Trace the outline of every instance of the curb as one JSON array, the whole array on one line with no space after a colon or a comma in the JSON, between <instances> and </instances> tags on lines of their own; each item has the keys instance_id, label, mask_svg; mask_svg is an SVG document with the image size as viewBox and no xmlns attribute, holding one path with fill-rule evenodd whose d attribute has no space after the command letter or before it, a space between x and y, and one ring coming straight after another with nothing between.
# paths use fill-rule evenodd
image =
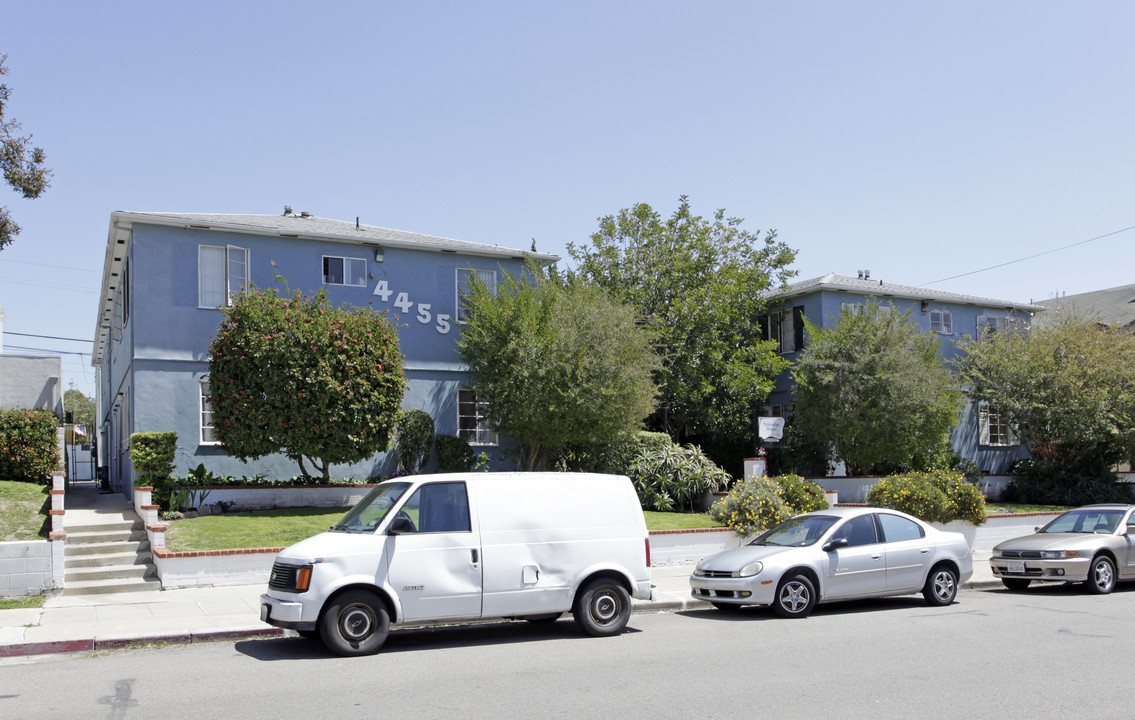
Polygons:
<instances>
[{"instance_id":1,"label":"curb","mask_svg":"<svg viewBox=\"0 0 1135 720\"><path fill-rule=\"evenodd\" d=\"M248 639L258 637L279 637L286 633L284 629L269 627L248 627L244 628L214 629L197 631L160 633L146 633L98 638L89 638L60 641L28 642L0 645L0 659L36 655L87 652L127 648L133 645L161 643L174 644L185 644L220 641Z\"/></svg>"}]
</instances>

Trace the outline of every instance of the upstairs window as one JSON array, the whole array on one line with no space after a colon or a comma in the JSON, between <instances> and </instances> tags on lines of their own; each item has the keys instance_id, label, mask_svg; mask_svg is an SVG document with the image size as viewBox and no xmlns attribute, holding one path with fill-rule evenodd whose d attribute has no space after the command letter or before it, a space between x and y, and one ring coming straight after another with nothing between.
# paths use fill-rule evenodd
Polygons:
<instances>
[{"instance_id":1,"label":"upstairs window","mask_svg":"<svg viewBox=\"0 0 1135 720\"><path fill-rule=\"evenodd\" d=\"M803 305L761 316L760 320L762 339L777 343L777 353L782 354L788 354L804 349L805 344L804 335L804 309Z\"/></svg>"},{"instance_id":2,"label":"upstairs window","mask_svg":"<svg viewBox=\"0 0 1135 720\"><path fill-rule=\"evenodd\" d=\"M952 313L947 311L930 311L930 328L932 332L945 335L953 335L953 330Z\"/></svg>"},{"instance_id":3,"label":"upstairs window","mask_svg":"<svg viewBox=\"0 0 1135 720\"><path fill-rule=\"evenodd\" d=\"M468 318L468 312L464 300L470 289L474 277L489 288L490 292L496 293L496 271L465 268L458 268L456 278L456 295L457 321L462 322Z\"/></svg>"},{"instance_id":4,"label":"upstairs window","mask_svg":"<svg viewBox=\"0 0 1135 720\"><path fill-rule=\"evenodd\" d=\"M486 416L487 402L477 396L473 390L467 389L460 389L458 395L458 436L466 440L472 445L498 445L498 435L490 429Z\"/></svg>"},{"instance_id":5,"label":"upstairs window","mask_svg":"<svg viewBox=\"0 0 1135 720\"><path fill-rule=\"evenodd\" d=\"M367 284L366 263L365 259L329 256L323 256L323 284L336 285L357 286L362 287Z\"/></svg>"},{"instance_id":6,"label":"upstairs window","mask_svg":"<svg viewBox=\"0 0 1135 720\"><path fill-rule=\"evenodd\" d=\"M234 298L247 287L249 280L249 249L233 246L200 245L198 270L199 282L199 307L214 309L219 307L231 305Z\"/></svg>"},{"instance_id":7,"label":"upstairs window","mask_svg":"<svg viewBox=\"0 0 1135 720\"><path fill-rule=\"evenodd\" d=\"M985 446L1002 447L1014 446L1019 444L1018 436L1011 425L1007 414L992 406L982 404L979 409L980 444Z\"/></svg>"},{"instance_id":8,"label":"upstairs window","mask_svg":"<svg viewBox=\"0 0 1135 720\"><path fill-rule=\"evenodd\" d=\"M1015 318L1007 317L977 316L977 332L979 337L984 334L989 333L994 333L1005 329L1015 324Z\"/></svg>"}]
</instances>

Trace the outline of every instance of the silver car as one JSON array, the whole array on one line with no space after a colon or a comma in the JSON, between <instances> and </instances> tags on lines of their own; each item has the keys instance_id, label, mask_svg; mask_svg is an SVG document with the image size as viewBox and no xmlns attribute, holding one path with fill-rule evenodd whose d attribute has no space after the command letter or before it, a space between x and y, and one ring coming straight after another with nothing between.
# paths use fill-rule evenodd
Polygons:
<instances>
[{"instance_id":1,"label":"silver car","mask_svg":"<svg viewBox=\"0 0 1135 720\"><path fill-rule=\"evenodd\" d=\"M852 599L922 593L930 605L947 605L953 602L960 584L972 576L972 555L963 534L942 531L901 512L879 508L836 508L799 515L761 534L745 546L717 553L701 560L690 578L693 598L708 601L720 610L747 605L768 605L781 617L806 617L817 603Z\"/></svg>"},{"instance_id":2,"label":"silver car","mask_svg":"<svg viewBox=\"0 0 1135 720\"><path fill-rule=\"evenodd\" d=\"M1096 504L1078 508L1062 514L1032 534L1003 542L995 546L990 561L992 571L1010 590L1023 590L1033 582L1082 582L1089 593L1106 594L1113 590L1117 581L1135 579L1135 515L1135 506L1126 504Z\"/></svg>"}]
</instances>

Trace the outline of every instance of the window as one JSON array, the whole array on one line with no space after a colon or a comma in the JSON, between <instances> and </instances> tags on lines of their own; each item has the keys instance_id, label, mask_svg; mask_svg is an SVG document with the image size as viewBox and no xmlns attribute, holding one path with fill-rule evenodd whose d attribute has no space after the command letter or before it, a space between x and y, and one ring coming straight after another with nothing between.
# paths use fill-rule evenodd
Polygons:
<instances>
[{"instance_id":1,"label":"window","mask_svg":"<svg viewBox=\"0 0 1135 720\"><path fill-rule=\"evenodd\" d=\"M861 315L866 312L868 308L873 307L877 315L889 316L892 312L894 308L890 305L884 305L878 304L872 305L860 303L842 303L840 307L850 309L853 314L857 316Z\"/></svg>"},{"instance_id":2,"label":"window","mask_svg":"<svg viewBox=\"0 0 1135 720\"><path fill-rule=\"evenodd\" d=\"M767 406L767 416L784 418L786 422L792 419L794 412L794 403L787 403L785 404L775 404Z\"/></svg>"},{"instance_id":3,"label":"window","mask_svg":"<svg viewBox=\"0 0 1135 720\"><path fill-rule=\"evenodd\" d=\"M498 441L497 434L490 429L485 414L488 403L475 395L474 391L467 389L460 389L458 395L458 435L473 445L496 445Z\"/></svg>"},{"instance_id":4,"label":"window","mask_svg":"<svg viewBox=\"0 0 1135 720\"><path fill-rule=\"evenodd\" d=\"M211 397L208 379L200 380L199 403L200 433L200 444L207 445L215 445L220 443L215 439L214 432L213 411L211 405Z\"/></svg>"},{"instance_id":5,"label":"window","mask_svg":"<svg viewBox=\"0 0 1135 720\"><path fill-rule=\"evenodd\" d=\"M323 256L323 284L329 284L353 286L363 286L367 285L366 272L366 263L365 259L327 256Z\"/></svg>"},{"instance_id":6,"label":"window","mask_svg":"<svg viewBox=\"0 0 1135 720\"><path fill-rule=\"evenodd\" d=\"M464 302L464 298L468 293L473 277L485 284L492 293L496 293L496 270L482 270L467 268L458 268L456 278L456 293L457 321L462 322L468 317Z\"/></svg>"},{"instance_id":7,"label":"window","mask_svg":"<svg viewBox=\"0 0 1135 720\"><path fill-rule=\"evenodd\" d=\"M248 271L249 253L247 249L234 246L222 246L200 245L199 250L199 307L213 309L231 304L233 298L245 289L249 281Z\"/></svg>"},{"instance_id":8,"label":"window","mask_svg":"<svg viewBox=\"0 0 1135 720\"><path fill-rule=\"evenodd\" d=\"M952 313L947 311L930 311L930 328L932 332L947 335L953 335Z\"/></svg>"},{"instance_id":9,"label":"window","mask_svg":"<svg viewBox=\"0 0 1135 720\"><path fill-rule=\"evenodd\" d=\"M877 514L882 530L885 542L894 542L906 540L921 539L924 535L922 528L916 523L906 518L886 513Z\"/></svg>"},{"instance_id":10,"label":"window","mask_svg":"<svg viewBox=\"0 0 1135 720\"><path fill-rule=\"evenodd\" d=\"M1007 414L992 406L983 403L979 408L980 445L1000 447L1019 445L1019 441L1010 423Z\"/></svg>"},{"instance_id":11,"label":"window","mask_svg":"<svg viewBox=\"0 0 1135 720\"><path fill-rule=\"evenodd\" d=\"M761 316L760 321L762 333L762 339L777 343L778 347L777 352L781 354L792 353L804 349L804 306L798 306L788 310L780 311Z\"/></svg>"},{"instance_id":12,"label":"window","mask_svg":"<svg viewBox=\"0 0 1135 720\"><path fill-rule=\"evenodd\" d=\"M399 515L405 513L414 521L415 533L469 532L471 527L467 494L465 484L460 482L453 483L433 483L422 486L409 498L399 511Z\"/></svg>"},{"instance_id":13,"label":"window","mask_svg":"<svg viewBox=\"0 0 1135 720\"><path fill-rule=\"evenodd\" d=\"M979 336L988 333L994 333L1005 329L1015 324L1015 318L1007 317L977 316L977 332Z\"/></svg>"},{"instance_id":14,"label":"window","mask_svg":"<svg viewBox=\"0 0 1135 720\"><path fill-rule=\"evenodd\" d=\"M854 547L878 543L873 515L870 514L852 518L845 523L833 534L832 539L846 539L849 547Z\"/></svg>"}]
</instances>

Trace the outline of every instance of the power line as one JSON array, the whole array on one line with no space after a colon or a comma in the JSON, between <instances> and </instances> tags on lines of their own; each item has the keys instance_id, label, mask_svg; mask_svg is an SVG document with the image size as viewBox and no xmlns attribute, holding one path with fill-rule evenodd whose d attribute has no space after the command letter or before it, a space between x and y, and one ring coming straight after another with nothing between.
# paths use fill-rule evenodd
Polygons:
<instances>
[{"instance_id":1,"label":"power line","mask_svg":"<svg viewBox=\"0 0 1135 720\"><path fill-rule=\"evenodd\" d=\"M1088 243L1135 229L1135 226L1128 227L1085 240L1080 241L1032 255L980 269L925 283L922 286L930 285L971 275L1002 267L1032 259Z\"/></svg>"},{"instance_id":2,"label":"power line","mask_svg":"<svg viewBox=\"0 0 1135 720\"><path fill-rule=\"evenodd\" d=\"M51 349L31 347L24 346L6 345L5 350L15 350L27 352L33 352L46 353L54 355L74 355L82 357L90 357L91 353L87 352L65 351Z\"/></svg>"},{"instance_id":3,"label":"power line","mask_svg":"<svg viewBox=\"0 0 1135 720\"><path fill-rule=\"evenodd\" d=\"M25 337L31 337L43 339L48 339L68 341L81 342L87 343L92 342L92 338L87 338L83 339L31 334L9 331L3 331L3 334Z\"/></svg>"}]
</instances>

